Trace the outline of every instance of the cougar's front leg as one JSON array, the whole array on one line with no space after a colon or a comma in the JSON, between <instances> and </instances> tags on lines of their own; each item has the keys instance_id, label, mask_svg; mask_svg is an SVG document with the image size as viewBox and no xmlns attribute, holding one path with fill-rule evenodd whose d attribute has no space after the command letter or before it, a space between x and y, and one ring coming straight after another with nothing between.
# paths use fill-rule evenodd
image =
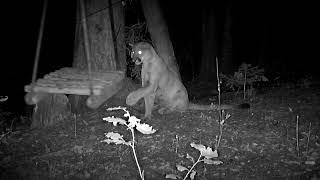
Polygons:
<instances>
[{"instance_id":1,"label":"cougar's front leg","mask_svg":"<svg viewBox=\"0 0 320 180\"><path fill-rule=\"evenodd\" d=\"M137 91L141 89L139 89L130 93L129 94L126 99L126 104L130 106L132 106L138 102L138 100L142 97L138 97L138 93Z\"/></svg>"},{"instance_id":2,"label":"cougar's front leg","mask_svg":"<svg viewBox=\"0 0 320 180\"><path fill-rule=\"evenodd\" d=\"M156 83L151 84L147 85L149 86L143 87L137 90L132 92L127 96L126 100L126 104L130 106L131 106L137 103L141 98L151 94L154 93L157 87Z\"/></svg>"},{"instance_id":3,"label":"cougar's front leg","mask_svg":"<svg viewBox=\"0 0 320 180\"><path fill-rule=\"evenodd\" d=\"M154 105L155 97L155 93L148 95L144 97L145 105L145 114L144 119L148 120L151 119L152 110Z\"/></svg>"}]
</instances>

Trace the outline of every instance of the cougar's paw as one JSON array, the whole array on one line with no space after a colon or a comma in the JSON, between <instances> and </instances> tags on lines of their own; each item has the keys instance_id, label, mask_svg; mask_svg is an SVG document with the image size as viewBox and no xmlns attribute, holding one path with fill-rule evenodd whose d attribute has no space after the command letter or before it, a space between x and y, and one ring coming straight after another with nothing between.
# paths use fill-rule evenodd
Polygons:
<instances>
[{"instance_id":1,"label":"cougar's paw","mask_svg":"<svg viewBox=\"0 0 320 180\"><path fill-rule=\"evenodd\" d=\"M130 106L134 105L135 104L136 104L139 99L138 97L137 99L137 96L135 92L131 92L127 97L126 100L126 104Z\"/></svg>"},{"instance_id":2,"label":"cougar's paw","mask_svg":"<svg viewBox=\"0 0 320 180\"><path fill-rule=\"evenodd\" d=\"M145 115L145 116L141 118L141 120L146 121L150 121L151 119L151 115Z\"/></svg>"}]
</instances>

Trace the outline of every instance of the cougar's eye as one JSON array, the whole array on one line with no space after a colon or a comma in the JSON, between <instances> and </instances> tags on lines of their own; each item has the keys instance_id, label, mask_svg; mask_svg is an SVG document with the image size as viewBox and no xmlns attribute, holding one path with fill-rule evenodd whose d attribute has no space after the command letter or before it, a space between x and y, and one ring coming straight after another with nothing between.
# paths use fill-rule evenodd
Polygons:
<instances>
[{"instance_id":1,"label":"cougar's eye","mask_svg":"<svg viewBox=\"0 0 320 180\"><path fill-rule=\"evenodd\" d=\"M141 49L140 51L139 49L138 54L141 55L142 53Z\"/></svg>"}]
</instances>

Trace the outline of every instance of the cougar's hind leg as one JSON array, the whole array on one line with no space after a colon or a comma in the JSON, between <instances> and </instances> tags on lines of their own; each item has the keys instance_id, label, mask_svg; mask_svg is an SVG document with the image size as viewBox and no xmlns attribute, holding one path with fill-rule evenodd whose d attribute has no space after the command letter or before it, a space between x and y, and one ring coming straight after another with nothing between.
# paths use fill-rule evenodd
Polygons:
<instances>
[{"instance_id":1,"label":"cougar's hind leg","mask_svg":"<svg viewBox=\"0 0 320 180\"><path fill-rule=\"evenodd\" d=\"M155 94L150 94L152 95L148 95L144 97L145 105L145 114L143 119L146 119L147 120L151 118L152 111L154 104L155 98Z\"/></svg>"}]
</instances>

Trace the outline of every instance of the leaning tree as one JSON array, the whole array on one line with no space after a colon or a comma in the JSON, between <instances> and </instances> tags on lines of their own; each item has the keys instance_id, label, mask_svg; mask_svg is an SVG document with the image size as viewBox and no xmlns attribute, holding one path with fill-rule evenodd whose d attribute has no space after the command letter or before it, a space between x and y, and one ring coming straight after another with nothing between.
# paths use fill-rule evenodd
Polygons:
<instances>
[{"instance_id":1,"label":"leaning tree","mask_svg":"<svg viewBox=\"0 0 320 180\"><path fill-rule=\"evenodd\" d=\"M155 47L156 51L160 54L158 55L163 58L165 62L172 71L175 72L178 77L180 77L179 69L176 60L172 43L170 39L170 38L167 25L162 14L161 8L159 3L158 0L141 0L141 3L144 14L147 24L148 29L151 36L152 42Z\"/></svg>"}]
</instances>

